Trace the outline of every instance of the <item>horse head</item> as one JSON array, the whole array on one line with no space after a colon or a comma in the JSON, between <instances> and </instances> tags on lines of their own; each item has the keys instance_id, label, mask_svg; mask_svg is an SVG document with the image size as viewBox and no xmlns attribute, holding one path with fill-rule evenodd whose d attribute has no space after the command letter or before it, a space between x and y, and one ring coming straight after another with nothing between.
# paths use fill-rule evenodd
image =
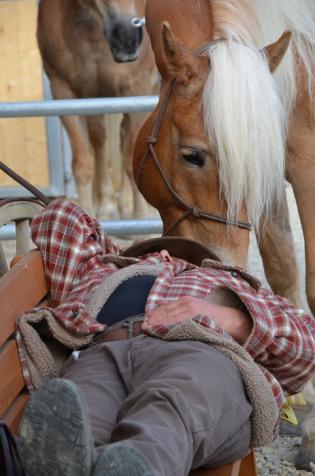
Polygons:
<instances>
[{"instance_id":1,"label":"horse head","mask_svg":"<svg viewBox=\"0 0 315 476\"><path fill-rule=\"evenodd\" d=\"M162 81L160 99L157 108L144 124L138 135L134 151L134 175L140 191L149 203L157 209L162 217L164 234L182 236L196 240L207 246L223 260L235 265L246 266L249 240L249 220L257 227L262 214L266 212L266 203L273 201L283 184L284 172L282 163L272 166L258 150L246 151L247 145L254 148L262 147L263 154L272 152L264 142L268 137L260 140L256 131L251 131L251 123L246 123L246 134L253 134L257 145L246 136L236 120L243 120L244 110L231 110L245 104L249 108L245 113L251 115L250 106L257 107L253 94L259 94L256 82L253 92L247 82L244 91L228 91L232 84L223 76L229 71L222 71L221 81L226 83L226 90L216 82L213 86L212 70L217 67L215 54L228 54L233 45L228 44L222 49L223 39L207 42L206 47L197 49L188 47L173 31L169 23L162 21L160 35L152 37L152 31L159 31L151 27L154 20L151 16L149 23L149 33ZM244 54L254 55L254 63L263 73L262 82L271 75L268 66L272 72L281 61L290 41L290 33L286 32L277 42L269 46L262 52L243 46L250 51ZM265 127L265 114L269 114L268 120L272 122L272 127L278 127L271 139L279 145L272 150L284 154L282 131L277 116L273 122L272 114L278 115L268 109L261 112L261 127ZM224 144L216 129L224 129L235 128ZM243 95L248 92L255 104L238 102L237 94ZM224 116L217 102L231 101L226 107L232 117ZM257 110L249 120L257 121ZM247 156L245 164L242 155L235 157L235 153ZM251 160L251 151L259 160ZM273 104L280 108L276 97ZM231 137L238 143L232 142Z\"/></svg>"},{"instance_id":2,"label":"horse head","mask_svg":"<svg viewBox=\"0 0 315 476\"><path fill-rule=\"evenodd\" d=\"M80 0L93 14L101 24L101 27L108 42L114 61L118 63L129 62L136 60L139 54L139 50L143 37L143 32L141 24L137 25L131 20L143 15L141 8L143 3L135 0Z\"/></svg>"}]
</instances>

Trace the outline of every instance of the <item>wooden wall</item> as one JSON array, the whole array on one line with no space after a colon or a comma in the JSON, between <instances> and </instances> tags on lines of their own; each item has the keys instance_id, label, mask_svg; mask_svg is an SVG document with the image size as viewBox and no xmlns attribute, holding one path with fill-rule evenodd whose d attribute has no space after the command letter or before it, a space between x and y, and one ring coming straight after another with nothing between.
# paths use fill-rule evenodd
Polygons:
<instances>
[{"instance_id":1,"label":"wooden wall","mask_svg":"<svg viewBox=\"0 0 315 476\"><path fill-rule=\"evenodd\" d=\"M38 49L36 39L37 0L0 0L0 102L29 101L39 101L43 99L42 63ZM0 159L32 183L41 187L49 187L48 160L45 119L41 118L14 118L6 119L0 118ZM108 139L106 146L108 157L116 159L111 161L111 173L113 181L114 194L119 193L121 182L121 162L119 141L120 137L119 129L122 115L110 115L105 117ZM16 183L0 171L0 187L15 187ZM72 160L65 156L65 160Z\"/></svg>"},{"instance_id":2,"label":"wooden wall","mask_svg":"<svg viewBox=\"0 0 315 476\"><path fill-rule=\"evenodd\" d=\"M37 0L0 0L0 101L6 102L15 101L31 101L42 100L43 93L41 62L36 42L36 26ZM0 118L0 159L34 184L41 186L48 186L48 165L45 120L44 118L18 118L6 119ZM0 186L12 186L16 183L0 172Z\"/></svg>"}]
</instances>

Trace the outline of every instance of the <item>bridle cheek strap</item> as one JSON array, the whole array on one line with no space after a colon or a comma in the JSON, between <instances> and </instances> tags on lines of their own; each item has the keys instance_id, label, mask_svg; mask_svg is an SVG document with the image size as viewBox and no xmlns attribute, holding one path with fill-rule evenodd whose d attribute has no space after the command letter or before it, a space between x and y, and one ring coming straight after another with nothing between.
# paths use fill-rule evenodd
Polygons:
<instances>
[{"instance_id":1,"label":"bridle cheek strap","mask_svg":"<svg viewBox=\"0 0 315 476\"><path fill-rule=\"evenodd\" d=\"M211 214L197 207L192 206L185 201L178 193L173 186L166 175L162 167L155 151L154 146L157 142L159 133L163 119L167 110L168 104L177 78L173 78L161 103L161 107L150 135L147 139L147 147L144 155L140 163L135 177L138 188L143 167L149 156L150 155L154 162L162 179L165 183L166 187L184 211L183 215L176 220L162 235L166 236L184 220L191 217L194 219L206 219L226 225L240 228L246 230L251 231L252 227L250 223L239 221L230 221L225 217Z\"/></svg>"}]
</instances>

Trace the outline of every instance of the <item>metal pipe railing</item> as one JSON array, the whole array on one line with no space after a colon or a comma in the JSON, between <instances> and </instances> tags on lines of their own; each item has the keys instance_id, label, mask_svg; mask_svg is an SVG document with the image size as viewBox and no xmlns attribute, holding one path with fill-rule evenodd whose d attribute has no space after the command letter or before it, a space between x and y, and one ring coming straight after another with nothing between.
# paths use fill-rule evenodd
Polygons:
<instances>
[{"instance_id":1,"label":"metal pipe railing","mask_svg":"<svg viewBox=\"0 0 315 476\"><path fill-rule=\"evenodd\" d=\"M90 99L52 100L25 102L0 102L0 118L27 117L54 116L77 115L112 114L119 113L146 112L152 111L156 107L158 100L158 96L132 96L130 97L104 98Z\"/></svg>"},{"instance_id":2,"label":"metal pipe railing","mask_svg":"<svg viewBox=\"0 0 315 476\"><path fill-rule=\"evenodd\" d=\"M144 220L133 220L101 221L100 222L103 228L107 235L119 237L126 237L132 235L139 235L154 234L161 235L162 231L162 224L161 220L157 219L148 219ZM15 225L10 223L0 228L0 240L12 240L16 239L16 234Z\"/></svg>"},{"instance_id":3,"label":"metal pipe railing","mask_svg":"<svg viewBox=\"0 0 315 476\"><path fill-rule=\"evenodd\" d=\"M0 118L29 117L55 116L70 115L84 115L107 114L141 112L150 112L156 107L158 100L158 96L135 96L133 97L105 98L89 99L54 100L26 102L0 102ZM130 235L153 234L162 234L162 220L152 219L145 220L131 220L101 221L101 224L107 234L119 237L125 237ZM16 238L15 227L12 223L0 228L0 240L11 240Z\"/></svg>"}]
</instances>

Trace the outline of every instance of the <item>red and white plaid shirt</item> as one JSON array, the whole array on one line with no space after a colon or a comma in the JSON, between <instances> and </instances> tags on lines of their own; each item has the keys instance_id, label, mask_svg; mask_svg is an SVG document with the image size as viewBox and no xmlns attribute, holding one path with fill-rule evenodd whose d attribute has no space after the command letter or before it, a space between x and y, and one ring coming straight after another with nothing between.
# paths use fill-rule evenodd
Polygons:
<instances>
[{"instance_id":1,"label":"red and white plaid shirt","mask_svg":"<svg viewBox=\"0 0 315 476\"><path fill-rule=\"evenodd\" d=\"M75 335L85 335L103 331L105 326L94 319L85 309L92 291L110 275L120 268L132 263L163 264L163 270L156 279L147 299L146 312L166 303L184 296L191 296L202 299L207 297L212 290L224 288L234 291L246 307L253 321L252 331L244 347L259 366L270 383L275 398L280 409L284 400L284 391L290 394L298 393L315 371L315 321L313 317L294 307L285 299L263 289L258 281L240 269L228 266L216 261L207 261L207 267L198 267L181 259L168 260L164 252L147 255L140 259L119 257L120 249L112 240L105 236L99 223L88 215L78 206L61 198L52 202L32 223L32 237L42 254L54 314L63 326ZM231 339L209 316L192 316L192 318L208 328L210 332L216 332ZM163 335L167 330L163 324L150 329L150 333L158 337Z\"/></svg>"}]
</instances>

